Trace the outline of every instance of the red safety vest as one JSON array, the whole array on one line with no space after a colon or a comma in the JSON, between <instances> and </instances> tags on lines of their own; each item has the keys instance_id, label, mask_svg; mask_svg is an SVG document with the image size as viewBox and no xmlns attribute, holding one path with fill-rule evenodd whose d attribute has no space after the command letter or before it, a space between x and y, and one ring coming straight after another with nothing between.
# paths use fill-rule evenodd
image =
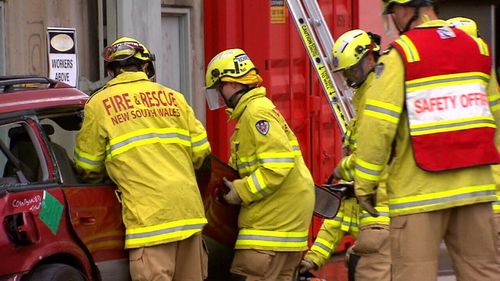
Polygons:
<instances>
[{"instance_id":1,"label":"red safety vest","mask_svg":"<svg viewBox=\"0 0 500 281\"><path fill-rule=\"evenodd\" d=\"M405 82L406 104L415 159L418 166L426 171L440 171L496 163L500 162L500 158L494 143L496 123L491 113L486 92L490 78L491 60L489 54L482 54L474 40L462 31L445 27L413 28L391 44L399 51L405 65Z\"/></svg>"}]
</instances>

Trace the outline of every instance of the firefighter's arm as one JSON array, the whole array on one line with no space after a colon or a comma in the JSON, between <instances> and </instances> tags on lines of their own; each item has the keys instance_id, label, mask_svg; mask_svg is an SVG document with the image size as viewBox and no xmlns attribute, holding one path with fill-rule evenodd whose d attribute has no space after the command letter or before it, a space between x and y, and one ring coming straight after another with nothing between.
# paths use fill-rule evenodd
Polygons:
<instances>
[{"instance_id":1,"label":"firefighter's arm","mask_svg":"<svg viewBox=\"0 0 500 281\"><path fill-rule=\"evenodd\" d=\"M366 102L362 119L358 125L357 148L355 154L355 187L357 196L365 196L374 194L384 167L389 156L405 101L404 88L404 67L397 51L393 49L387 54L380 58L379 63L383 64L383 70L378 72L375 76L373 83L366 95Z\"/></svg>"},{"instance_id":2,"label":"firefighter's arm","mask_svg":"<svg viewBox=\"0 0 500 281\"><path fill-rule=\"evenodd\" d=\"M344 235L344 231L340 230L340 222L333 220L324 220L320 230L313 244L310 249L307 253L304 259L308 260L312 262L319 268L323 266L329 259L335 249L339 244Z\"/></svg>"},{"instance_id":3,"label":"firefighter's arm","mask_svg":"<svg viewBox=\"0 0 500 281\"><path fill-rule=\"evenodd\" d=\"M345 234L345 233L341 228L342 215L343 216L346 203L349 205L348 201L344 201L337 215L334 219L329 220L325 219L312 246L303 259L310 261L319 268L323 266L329 259L335 249L337 248ZM351 200L355 200L354 198Z\"/></svg>"},{"instance_id":4,"label":"firefighter's arm","mask_svg":"<svg viewBox=\"0 0 500 281\"><path fill-rule=\"evenodd\" d=\"M354 163L355 163L353 154L350 155L346 156L345 156L341 159L334 170L333 175L334 178L340 180L349 181L353 181L354 179L354 167L355 167Z\"/></svg>"},{"instance_id":5,"label":"firefighter's arm","mask_svg":"<svg viewBox=\"0 0 500 281\"><path fill-rule=\"evenodd\" d=\"M498 86L498 82L496 78L496 73L494 69L492 71L490 79L487 90L488 98L490 109L495 120L497 128L495 135L495 142L498 150L500 147L500 90ZM500 165L491 165L492 169L494 180L495 178L497 193L497 202L493 204L493 210L495 214L500 213L500 204L498 204L500 201Z\"/></svg>"},{"instance_id":6,"label":"firefighter's arm","mask_svg":"<svg viewBox=\"0 0 500 281\"><path fill-rule=\"evenodd\" d=\"M211 152L211 148L207 138L207 133L203 125L196 117L191 107L187 103L183 98L182 100L183 104L186 106L187 110L186 109L191 142L192 160L195 169L199 169L203 164L205 159Z\"/></svg>"},{"instance_id":7,"label":"firefighter's arm","mask_svg":"<svg viewBox=\"0 0 500 281\"><path fill-rule=\"evenodd\" d=\"M84 110L84 118L81 130L78 133L76 137L76 145L73 158L76 171L81 178L86 182L95 183L102 182L106 174L104 165L106 144L106 139L101 132L99 118L95 117L95 112L91 103L87 103Z\"/></svg>"},{"instance_id":8,"label":"firefighter's arm","mask_svg":"<svg viewBox=\"0 0 500 281\"><path fill-rule=\"evenodd\" d=\"M248 204L252 202L260 200L274 193L281 185L295 165L295 155L286 133L277 118L271 110L264 109L246 113L247 118L242 129L249 131L250 139L247 141L254 141L256 149L256 160L257 169L253 171L250 175L234 181L234 185L244 204Z\"/></svg>"}]
</instances>

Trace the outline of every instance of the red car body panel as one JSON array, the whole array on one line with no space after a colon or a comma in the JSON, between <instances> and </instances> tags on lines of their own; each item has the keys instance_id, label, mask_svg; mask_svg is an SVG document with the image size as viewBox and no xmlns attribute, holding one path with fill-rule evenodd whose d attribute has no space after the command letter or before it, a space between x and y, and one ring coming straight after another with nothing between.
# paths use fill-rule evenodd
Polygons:
<instances>
[{"instance_id":1,"label":"red car body panel","mask_svg":"<svg viewBox=\"0 0 500 281\"><path fill-rule=\"evenodd\" d=\"M116 187L110 185L106 186L63 188L69 207L70 220L74 229L91 254L95 262L98 262L117 259L127 259L124 249L124 227L121 218L121 208L115 193Z\"/></svg>"},{"instance_id":2,"label":"red car body panel","mask_svg":"<svg viewBox=\"0 0 500 281\"><path fill-rule=\"evenodd\" d=\"M82 107L88 98L88 96L75 88L56 88L52 89L40 90L38 88L35 96L32 91L22 91L2 94L0 106L0 114L30 110L39 110L49 108L71 106Z\"/></svg>"},{"instance_id":3,"label":"red car body panel","mask_svg":"<svg viewBox=\"0 0 500 281\"><path fill-rule=\"evenodd\" d=\"M48 193L55 197L63 205L65 201L62 191L58 188L47 188L21 192L10 192L0 198L0 213L2 218L21 213L24 219L24 224L17 230L26 234L27 245L17 245L13 243L6 243L0 242L0 251L4 257L10 257L6 259L3 259L0 268L0 276L13 273L13 268L18 272L28 272L38 263L44 259L53 255L70 256L79 262L81 267L90 275L90 265L86 255L75 239L68 222L66 208L63 209L59 225L55 234L39 219L39 215L44 195ZM5 231L0 231L0 241L10 241ZM3 220L5 228L6 220Z\"/></svg>"}]
</instances>

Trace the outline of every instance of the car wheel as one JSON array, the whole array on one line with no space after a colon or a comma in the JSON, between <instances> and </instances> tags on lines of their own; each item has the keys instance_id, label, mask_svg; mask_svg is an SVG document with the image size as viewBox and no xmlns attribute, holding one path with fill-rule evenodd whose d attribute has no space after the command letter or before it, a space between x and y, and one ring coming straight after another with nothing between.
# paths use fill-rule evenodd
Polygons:
<instances>
[{"instance_id":1,"label":"car wheel","mask_svg":"<svg viewBox=\"0 0 500 281\"><path fill-rule=\"evenodd\" d=\"M29 281L84 281L86 280L81 272L77 269L71 266L64 264L48 264L37 267L32 273L30 273L27 279Z\"/></svg>"}]
</instances>

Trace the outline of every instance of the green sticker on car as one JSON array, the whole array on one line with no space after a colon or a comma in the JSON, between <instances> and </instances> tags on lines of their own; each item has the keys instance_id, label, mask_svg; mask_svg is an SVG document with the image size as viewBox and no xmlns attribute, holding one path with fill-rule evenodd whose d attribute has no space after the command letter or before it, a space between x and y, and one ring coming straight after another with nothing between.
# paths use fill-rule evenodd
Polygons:
<instances>
[{"instance_id":1,"label":"green sticker on car","mask_svg":"<svg viewBox=\"0 0 500 281\"><path fill-rule=\"evenodd\" d=\"M62 213L64 207L55 197L48 192L44 191L44 198L42 202L42 206L39 215L40 220L49 228L54 235L56 234L59 227L61 221Z\"/></svg>"}]
</instances>

